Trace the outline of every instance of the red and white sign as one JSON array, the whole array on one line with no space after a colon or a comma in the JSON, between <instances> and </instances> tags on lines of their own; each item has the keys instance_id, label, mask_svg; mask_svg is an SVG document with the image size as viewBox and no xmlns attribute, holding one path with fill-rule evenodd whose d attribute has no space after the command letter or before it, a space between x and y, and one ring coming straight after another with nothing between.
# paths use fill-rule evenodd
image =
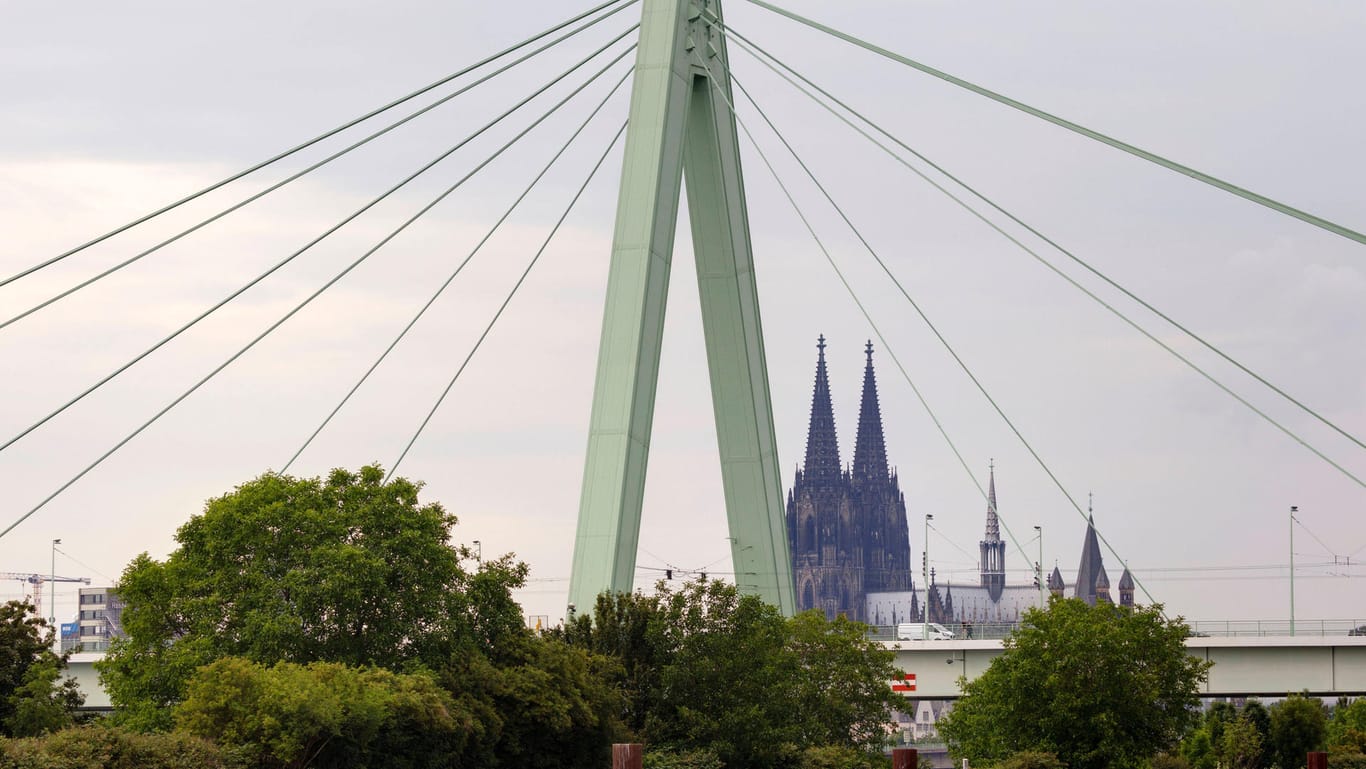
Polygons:
<instances>
[{"instance_id":1,"label":"red and white sign","mask_svg":"<svg viewBox=\"0 0 1366 769\"><path fill-rule=\"evenodd\" d=\"M893 691L904 695L910 694L916 692L916 674L912 673L904 673L890 683Z\"/></svg>"}]
</instances>

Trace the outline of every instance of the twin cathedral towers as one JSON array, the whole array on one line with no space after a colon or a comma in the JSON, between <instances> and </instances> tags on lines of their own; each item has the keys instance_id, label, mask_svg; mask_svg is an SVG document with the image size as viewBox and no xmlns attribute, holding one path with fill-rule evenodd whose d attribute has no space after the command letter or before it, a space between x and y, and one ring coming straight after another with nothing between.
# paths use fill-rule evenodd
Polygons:
<instances>
[{"instance_id":1,"label":"twin cathedral towers","mask_svg":"<svg viewBox=\"0 0 1366 769\"><path fill-rule=\"evenodd\" d=\"M825 356L825 337L820 336L805 458L786 500L786 519L798 610L821 609L830 619L841 614L852 620L878 625L923 621L945 624L1018 622L1024 610L1041 602L1038 584L1007 585L1005 564L1006 544L1001 538L993 466L989 481L984 535L980 543L979 579L968 583L940 582L930 568L927 586L914 587L906 506L896 473L888 464L871 344L867 343L861 401L852 465L841 463ZM1045 583L1050 595L1078 597L1090 604L1113 602L1094 523L1088 521L1075 585L1066 585L1056 566ZM1126 567L1118 584L1118 604L1133 605L1135 582Z\"/></svg>"},{"instance_id":2,"label":"twin cathedral towers","mask_svg":"<svg viewBox=\"0 0 1366 769\"><path fill-rule=\"evenodd\" d=\"M866 361L858 426L852 465L846 468L841 462L825 358L825 337L820 338L804 466L798 470L787 500L786 517L799 612L817 607L830 616L841 613L854 620L864 621L866 593L912 591L912 575L906 505L895 472L889 470L870 341L866 347Z\"/></svg>"}]
</instances>

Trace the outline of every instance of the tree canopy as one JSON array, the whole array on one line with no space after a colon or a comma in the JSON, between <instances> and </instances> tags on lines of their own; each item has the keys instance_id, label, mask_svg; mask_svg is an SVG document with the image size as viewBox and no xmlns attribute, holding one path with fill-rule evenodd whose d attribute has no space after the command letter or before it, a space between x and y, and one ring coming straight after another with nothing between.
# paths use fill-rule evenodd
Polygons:
<instances>
[{"instance_id":1,"label":"tree canopy","mask_svg":"<svg viewBox=\"0 0 1366 769\"><path fill-rule=\"evenodd\" d=\"M0 605L0 736L19 737L35 736L70 725L73 721L73 712L85 702L73 679L61 680L67 659L52 652L53 633L44 620L36 616L32 605L26 602L10 601Z\"/></svg>"},{"instance_id":2,"label":"tree canopy","mask_svg":"<svg viewBox=\"0 0 1366 769\"><path fill-rule=\"evenodd\" d=\"M654 596L618 594L600 596L590 616L580 616L563 631L568 642L618 659L625 700L623 716L639 738L653 748L652 766L708 765L714 760L729 766L764 768L816 764L850 752L865 759L881 755L890 708L899 702L888 686L895 672L892 653L865 639L863 626L841 618L829 623L818 611L785 620L777 609L722 582L699 580L676 587L660 582Z\"/></svg>"},{"instance_id":3,"label":"tree canopy","mask_svg":"<svg viewBox=\"0 0 1366 769\"><path fill-rule=\"evenodd\" d=\"M1166 620L1160 606L1132 608L1101 604L1092 607L1077 599L1054 599L1046 610L1032 609L1025 613L1021 627L1004 642L1004 651L981 677L963 686L964 695L939 727L953 754L985 763L997 761L1021 751L1051 752L1073 769L1143 767L1158 751L1172 748L1197 719L1200 685L1205 679L1209 664L1187 654L1184 643L1189 628L1179 619Z\"/></svg>"},{"instance_id":4,"label":"tree canopy","mask_svg":"<svg viewBox=\"0 0 1366 769\"><path fill-rule=\"evenodd\" d=\"M1328 735L1327 719L1321 699L1295 694L1272 706L1270 710L1270 745L1276 764L1282 769L1295 769L1306 766L1308 752L1322 750Z\"/></svg>"},{"instance_id":5,"label":"tree canopy","mask_svg":"<svg viewBox=\"0 0 1366 769\"><path fill-rule=\"evenodd\" d=\"M509 559L486 561L476 575L461 566L462 551L448 542L455 519L438 504L418 502L420 485L399 477L384 483L382 469L370 465L355 473L335 469L325 481L267 473L206 504L176 534L177 549L163 562L142 554L129 565L115 589L125 601L123 621L127 637L115 640L101 668L102 680L122 718L139 728L168 728L169 708L184 698L186 682L198 667L232 655L263 664L325 662L396 669L410 663L438 664L458 649L493 650L502 634L522 631L521 614L508 591L523 582L526 567Z\"/></svg>"}]
</instances>

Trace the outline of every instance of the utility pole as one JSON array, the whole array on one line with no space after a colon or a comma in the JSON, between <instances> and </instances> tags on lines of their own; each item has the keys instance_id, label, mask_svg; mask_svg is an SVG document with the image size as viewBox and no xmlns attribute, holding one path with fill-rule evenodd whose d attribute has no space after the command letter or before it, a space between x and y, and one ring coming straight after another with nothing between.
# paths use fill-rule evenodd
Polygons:
<instances>
[{"instance_id":1,"label":"utility pole","mask_svg":"<svg viewBox=\"0 0 1366 769\"><path fill-rule=\"evenodd\" d=\"M1295 636L1295 613L1294 602L1295 598L1294 587L1294 564L1293 537L1295 518L1295 514L1298 510L1298 506L1292 505L1290 511L1289 550L1290 566L1289 570L1290 616L1290 621L1289 632L1291 636Z\"/></svg>"},{"instance_id":2,"label":"utility pole","mask_svg":"<svg viewBox=\"0 0 1366 769\"><path fill-rule=\"evenodd\" d=\"M1042 568L1043 559L1042 526L1035 525L1034 528L1037 533L1039 558L1035 565L1036 577L1036 583L1039 589L1040 601L1040 610L1047 609L1047 602L1045 598L1045 586Z\"/></svg>"},{"instance_id":3,"label":"utility pole","mask_svg":"<svg viewBox=\"0 0 1366 769\"><path fill-rule=\"evenodd\" d=\"M930 526L929 522L933 519L933 515L926 513L925 518L924 549L924 562L923 566L926 597L923 613L922 621L923 640L928 641L929 614L930 598L930 584L928 550L929 541L928 534Z\"/></svg>"}]
</instances>

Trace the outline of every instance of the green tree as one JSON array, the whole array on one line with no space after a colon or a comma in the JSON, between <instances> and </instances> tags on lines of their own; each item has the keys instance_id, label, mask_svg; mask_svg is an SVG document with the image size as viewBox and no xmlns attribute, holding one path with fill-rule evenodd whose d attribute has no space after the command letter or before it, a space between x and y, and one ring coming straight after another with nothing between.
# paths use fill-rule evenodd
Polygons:
<instances>
[{"instance_id":1,"label":"green tree","mask_svg":"<svg viewBox=\"0 0 1366 769\"><path fill-rule=\"evenodd\" d=\"M1271 709L1270 748L1280 769L1295 769L1306 765L1308 752L1323 749L1327 735L1327 720L1321 700L1296 694L1274 705Z\"/></svg>"},{"instance_id":2,"label":"green tree","mask_svg":"<svg viewBox=\"0 0 1366 769\"><path fill-rule=\"evenodd\" d=\"M1026 749L1053 752L1072 769L1124 768L1144 766L1155 753L1172 747L1196 720L1200 686L1210 665L1187 654L1184 643L1189 628L1179 619L1166 620L1159 605L1131 609L1103 604L1092 607L1077 599L1054 599L1047 610L1033 609L1026 613L1021 628L1005 640L1003 655L996 657L984 675L964 686L964 696L939 727L953 754L989 764Z\"/></svg>"},{"instance_id":3,"label":"green tree","mask_svg":"<svg viewBox=\"0 0 1366 769\"><path fill-rule=\"evenodd\" d=\"M191 518L176 534L177 548L164 562L142 554L130 564L116 588L125 601L123 621L127 637L115 640L99 671L122 722L139 729L166 729L171 725L170 708L185 698L186 684L196 669L223 657L238 656L258 663L330 661L352 666L398 669L415 662L435 666L457 653L493 653L508 632L524 633L520 613L509 592L524 581L526 567L507 558L486 561L476 575L460 567L464 549L449 545L449 530L457 521L437 503L419 503L420 485L398 477L385 483L381 468L369 465L356 473L335 469L325 481L267 473L206 504L204 512Z\"/></svg>"},{"instance_id":4,"label":"green tree","mask_svg":"<svg viewBox=\"0 0 1366 769\"><path fill-rule=\"evenodd\" d=\"M1333 717L1328 723L1327 736L1328 745L1336 750L1348 752L1366 753L1366 698L1359 697L1350 703L1341 702L1334 710Z\"/></svg>"},{"instance_id":5,"label":"green tree","mask_svg":"<svg viewBox=\"0 0 1366 769\"><path fill-rule=\"evenodd\" d=\"M1243 714L1236 719L1225 725L1218 748L1219 762L1221 769L1255 769L1261 765L1263 753L1263 742L1255 724Z\"/></svg>"},{"instance_id":6,"label":"green tree","mask_svg":"<svg viewBox=\"0 0 1366 769\"><path fill-rule=\"evenodd\" d=\"M817 612L785 620L776 609L726 583L702 580L676 587L660 582L654 595L600 596L590 618L581 616L561 632L569 643L617 658L626 699L624 717L638 738L651 746L651 764L669 766L718 760L727 766L768 767L800 765L802 761L837 760L844 750L862 756L880 755L890 708L897 701L888 684L894 673L893 654L864 638L864 626L841 619L829 623Z\"/></svg>"},{"instance_id":7,"label":"green tree","mask_svg":"<svg viewBox=\"0 0 1366 769\"><path fill-rule=\"evenodd\" d=\"M72 724L74 711L83 704L84 698L73 679L61 680L67 657L53 653L53 634L45 621L33 615L33 606L26 602L10 601L0 606L0 735L16 737L31 737L57 730Z\"/></svg>"},{"instance_id":8,"label":"green tree","mask_svg":"<svg viewBox=\"0 0 1366 769\"><path fill-rule=\"evenodd\" d=\"M1266 707L1257 699L1249 699L1242 708L1241 716L1249 721L1255 728L1259 737L1262 748L1261 759L1258 765L1261 769L1270 769L1273 765L1274 760L1270 750L1270 714Z\"/></svg>"}]
</instances>

